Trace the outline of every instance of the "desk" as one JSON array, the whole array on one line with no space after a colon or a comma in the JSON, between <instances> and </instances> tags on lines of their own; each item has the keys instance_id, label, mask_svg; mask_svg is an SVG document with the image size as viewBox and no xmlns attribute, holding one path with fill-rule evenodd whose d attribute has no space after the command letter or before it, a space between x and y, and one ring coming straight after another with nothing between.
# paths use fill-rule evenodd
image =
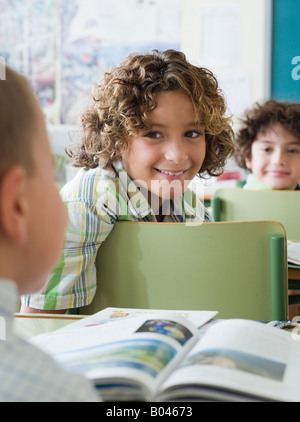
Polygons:
<instances>
[{"instance_id":1,"label":"desk","mask_svg":"<svg viewBox=\"0 0 300 422\"><path fill-rule=\"evenodd\" d=\"M300 291L299 293L300 287L300 268L294 268L288 267L288 286L289 290L288 294L289 302L289 317L290 321L294 317L299 315Z\"/></svg>"},{"instance_id":2,"label":"desk","mask_svg":"<svg viewBox=\"0 0 300 422\"><path fill-rule=\"evenodd\" d=\"M288 271L288 280L299 280L300 282L300 268L290 268L289 266ZM300 283L298 283L299 289L300 287Z\"/></svg>"},{"instance_id":3,"label":"desk","mask_svg":"<svg viewBox=\"0 0 300 422\"><path fill-rule=\"evenodd\" d=\"M39 313L35 314L23 314L17 313L15 316L14 325L14 329L17 334L18 335L23 338L28 338L47 332L53 331L62 328L79 319L83 319L82 315L44 314Z\"/></svg>"},{"instance_id":4,"label":"desk","mask_svg":"<svg viewBox=\"0 0 300 422\"><path fill-rule=\"evenodd\" d=\"M206 194L199 196L199 198L202 202L203 201L205 207L210 207L211 201L211 197L212 199L213 194L206 193Z\"/></svg>"}]
</instances>

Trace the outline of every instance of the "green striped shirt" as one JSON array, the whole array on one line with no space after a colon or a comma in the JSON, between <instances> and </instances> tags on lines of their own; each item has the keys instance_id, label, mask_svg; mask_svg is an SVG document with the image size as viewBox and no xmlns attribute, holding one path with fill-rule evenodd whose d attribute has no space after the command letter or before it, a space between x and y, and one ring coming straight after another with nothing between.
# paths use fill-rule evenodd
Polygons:
<instances>
[{"instance_id":1,"label":"green striped shirt","mask_svg":"<svg viewBox=\"0 0 300 422\"><path fill-rule=\"evenodd\" d=\"M115 222L119 220L156 222L157 220L146 198L131 179L127 175L120 161L116 160L109 169L96 168L92 169L81 168L75 177L63 187L61 194L68 211L68 224L64 249L57 267L53 271L44 287L40 292L22 298L24 304L37 309L52 310L76 308L90 304L95 294L97 286L95 261L98 249L114 227ZM194 191L187 190L183 195L167 203L169 209L162 222L210 222L211 218Z\"/></svg>"}]
</instances>

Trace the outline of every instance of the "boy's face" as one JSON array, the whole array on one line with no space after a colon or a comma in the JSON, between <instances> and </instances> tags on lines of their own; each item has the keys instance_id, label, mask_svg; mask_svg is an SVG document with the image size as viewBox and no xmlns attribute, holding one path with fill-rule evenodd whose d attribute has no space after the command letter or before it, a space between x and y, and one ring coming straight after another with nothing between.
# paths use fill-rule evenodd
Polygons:
<instances>
[{"instance_id":1,"label":"boy's face","mask_svg":"<svg viewBox=\"0 0 300 422\"><path fill-rule=\"evenodd\" d=\"M125 170L132 180L138 180L146 187L148 191L160 198L160 204L163 199L171 199L182 194L191 180L196 176L200 169L204 160L206 151L204 126L195 124L195 114L191 99L182 91L161 92L157 96L157 106L150 114L152 125L150 129L141 130L136 136L132 136L128 141L128 148L121 158ZM151 197L147 196L151 206Z\"/></svg>"},{"instance_id":2,"label":"boy's face","mask_svg":"<svg viewBox=\"0 0 300 422\"><path fill-rule=\"evenodd\" d=\"M42 288L47 279L49 273L57 262L62 251L67 218L66 209L61 199L54 180L54 159L50 149L43 117L41 112L37 106L36 117L35 133L32 138L33 158L35 165L34 171L32 175L28 175L27 199L28 203L28 241L24 253L25 264L27 268L26 273L19 284L20 294L34 292Z\"/></svg>"},{"instance_id":3,"label":"boy's face","mask_svg":"<svg viewBox=\"0 0 300 422\"><path fill-rule=\"evenodd\" d=\"M293 134L285 130L280 124L276 124L263 133L259 133L252 145L251 152L251 158L245 160L248 167L260 182L274 189L281 189L294 190L300 180L300 139L295 137Z\"/></svg>"}]
</instances>

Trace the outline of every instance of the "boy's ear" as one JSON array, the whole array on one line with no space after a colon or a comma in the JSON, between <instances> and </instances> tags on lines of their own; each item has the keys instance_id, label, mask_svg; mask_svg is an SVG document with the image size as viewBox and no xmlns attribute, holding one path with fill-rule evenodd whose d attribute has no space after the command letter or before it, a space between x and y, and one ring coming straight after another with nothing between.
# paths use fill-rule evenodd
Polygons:
<instances>
[{"instance_id":1,"label":"boy's ear","mask_svg":"<svg viewBox=\"0 0 300 422\"><path fill-rule=\"evenodd\" d=\"M11 241L17 244L24 244L27 239L27 219L28 211L26 191L26 186L27 174L24 168L20 166L14 166L5 173L1 179L0 184L0 220L1 228L5 236Z\"/></svg>"},{"instance_id":2,"label":"boy's ear","mask_svg":"<svg viewBox=\"0 0 300 422\"><path fill-rule=\"evenodd\" d=\"M122 154L121 153L120 149L118 148L115 149L114 158L117 159L121 159Z\"/></svg>"},{"instance_id":3,"label":"boy's ear","mask_svg":"<svg viewBox=\"0 0 300 422\"><path fill-rule=\"evenodd\" d=\"M252 162L251 158L246 157L245 159L245 163L248 169L251 170L252 170Z\"/></svg>"},{"instance_id":4,"label":"boy's ear","mask_svg":"<svg viewBox=\"0 0 300 422\"><path fill-rule=\"evenodd\" d=\"M123 145L122 147L119 141L117 141L114 147L115 148L114 153L114 158L117 159L121 159L124 151L124 146ZM128 148L128 143L127 146Z\"/></svg>"}]
</instances>

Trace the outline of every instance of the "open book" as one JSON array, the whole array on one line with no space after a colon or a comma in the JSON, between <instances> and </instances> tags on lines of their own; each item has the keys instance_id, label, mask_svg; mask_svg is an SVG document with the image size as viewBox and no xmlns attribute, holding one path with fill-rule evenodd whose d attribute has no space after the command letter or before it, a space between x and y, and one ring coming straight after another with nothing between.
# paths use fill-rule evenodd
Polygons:
<instances>
[{"instance_id":1,"label":"open book","mask_svg":"<svg viewBox=\"0 0 300 422\"><path fill-rule=\"evenodd\" d=\"M257 322L245 320L213 320L200 329L195 326L190 319L174 314L162 312L125 319L110 323L78 326L78 322L56 332L38 336L32 339L35 345L47 351L68 370L82 373L93 382L104 400L111 401L174 401L207 400L257 400L300 401L300 349L296 334L288 332Z\"/></svg>"},{"instance_id":2,"label":"open book","mask_svg":"<svg viewBox=\"0 0 300 422\"><path fill-rule=\"evenodd\" d=\"M288 266L291 267L300 268L300 242L287 241L287 252Z\"/></svg>"}]
</instances>

